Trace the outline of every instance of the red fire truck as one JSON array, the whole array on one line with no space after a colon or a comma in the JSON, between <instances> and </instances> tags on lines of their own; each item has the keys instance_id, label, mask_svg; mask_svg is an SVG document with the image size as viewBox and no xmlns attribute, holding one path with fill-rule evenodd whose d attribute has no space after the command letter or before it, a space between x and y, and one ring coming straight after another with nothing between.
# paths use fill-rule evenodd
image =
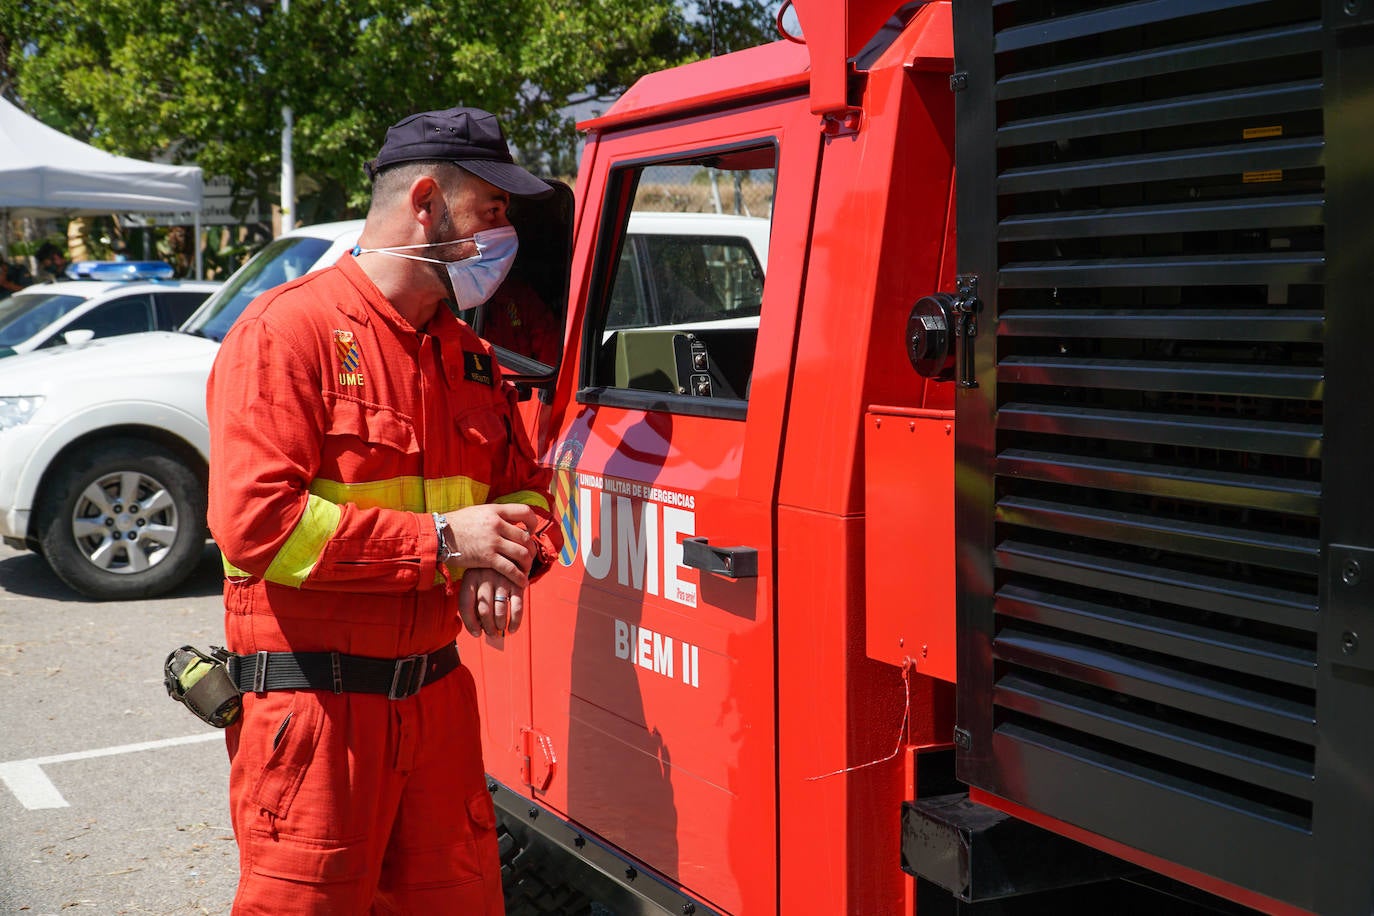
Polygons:
<instances>
[{"instance_id":1,"label":"red fire truck","mask_svg":"<svg viewBox=\"0 0 1374 916\"><path fill-rule=\"evenodd\" d=\"M589 121L575 211L566 192L551 205L574 230L570 252L547 240L532 281L561 312L566 332L558 371L522 370L526 416L548 466L566 546L559 565L532 589L527 626L466 654L483 690L486 759L509 859L512 912L791 914L1237 912L1358 914L1374 910L1374 687L1370 584L1374 578L1374 515L1364 501L1372 308L1367 210L1374 204L1374 5L1353 0L1004 0L988 3L791 0L802 35L642 78L606 114ZM767 222L767 267L709 228L651 249L625 241L631 213L694 209Z\"/></svg>"}]
</instances>

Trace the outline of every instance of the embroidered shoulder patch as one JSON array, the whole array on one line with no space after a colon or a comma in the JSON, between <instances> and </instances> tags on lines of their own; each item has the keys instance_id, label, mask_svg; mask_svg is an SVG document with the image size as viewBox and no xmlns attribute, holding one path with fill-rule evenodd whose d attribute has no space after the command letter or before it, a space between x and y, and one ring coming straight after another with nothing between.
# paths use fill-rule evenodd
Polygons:
<instances>
[{"instance_id":1,"label":"embroidered shoulder patch","mask_svg":"<svg viewBox=\"0 0 1374 916\"><path fill-rule=\"evenodd\" d=\"M343 386L362 387L364 383L364 377L361 368L361 358L353 332L335 329L334 334L335 346L340 362L338 377L339 384Z\"/></svg>"},{"instance_id":2,"label":"embroidered shoulder patch","mask_svg":"<svg viewBox=\"0 0 1374 916\"><path fill-rule=\"evenodd\" d=\"M464 351L464 379L489 386L494 385L494 376L491 357L483 353Z\"/></svg>"}]
</instances>

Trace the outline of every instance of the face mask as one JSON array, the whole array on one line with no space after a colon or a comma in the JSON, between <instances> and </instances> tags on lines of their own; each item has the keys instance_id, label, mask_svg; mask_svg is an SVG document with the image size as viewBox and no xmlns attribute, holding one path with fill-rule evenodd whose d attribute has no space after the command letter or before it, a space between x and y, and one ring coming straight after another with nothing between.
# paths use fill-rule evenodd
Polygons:
<instances>
[{"instance_id":1,"label":"face mask","mask_svg":"<svg viewBox=\"0 0 1374 916\"><path fill-rule=\"evenodd\" d=\"M491 297L509 273L518 249L518 237L514 227L506 226L493 229L479 231L469 238L444 242L377 248L363 248L355 246L352 252L355 256L362 253L373 252L414 260L444 265L447 270L454 294L457 309L461 311L481 305ZM446 261L403 252L410 249L425 248L456 244L465 241L472 241L479 251L474 257L453 261Z\"/></svg>"}]
</instances>

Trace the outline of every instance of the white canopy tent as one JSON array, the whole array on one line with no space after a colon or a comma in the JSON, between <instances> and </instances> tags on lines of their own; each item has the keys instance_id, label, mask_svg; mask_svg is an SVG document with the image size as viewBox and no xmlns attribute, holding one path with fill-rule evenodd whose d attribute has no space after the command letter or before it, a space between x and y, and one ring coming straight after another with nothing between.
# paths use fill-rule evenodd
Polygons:
<instances>
[{"instance_id":1,"label":"white canopy tent","mask_svg":"<svg viewBox=\"0 0 1374 916\"><path fill-rule=\"evenodd\" d=\"M203 276L200 248L200 215L203 205L202 171L198 166L166 165L113 155L88 145L41 123L0 97L0 210L15 216L75 216L136 212L195 212L196 276Z\"/></svg>"}]
</instances>

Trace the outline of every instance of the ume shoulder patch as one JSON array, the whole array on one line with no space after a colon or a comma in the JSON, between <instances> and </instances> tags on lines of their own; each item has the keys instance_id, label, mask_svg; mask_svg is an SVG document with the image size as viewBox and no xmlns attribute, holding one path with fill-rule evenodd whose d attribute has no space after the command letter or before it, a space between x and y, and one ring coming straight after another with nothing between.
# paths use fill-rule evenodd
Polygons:
<instances>
[{"instance_id":1,"label":"ume shoulder patch","mask_svg":"<svg viewBox=\"0 0 1374 916\"><path fill-rule=\"evenodd\" d=\"M340 361L338 380L340 386L362 387L364 383L364 376L360 368L361 360L355 337L352 331L337 329L334 332L335 347Z\"/></svg>"}]
</instances>

